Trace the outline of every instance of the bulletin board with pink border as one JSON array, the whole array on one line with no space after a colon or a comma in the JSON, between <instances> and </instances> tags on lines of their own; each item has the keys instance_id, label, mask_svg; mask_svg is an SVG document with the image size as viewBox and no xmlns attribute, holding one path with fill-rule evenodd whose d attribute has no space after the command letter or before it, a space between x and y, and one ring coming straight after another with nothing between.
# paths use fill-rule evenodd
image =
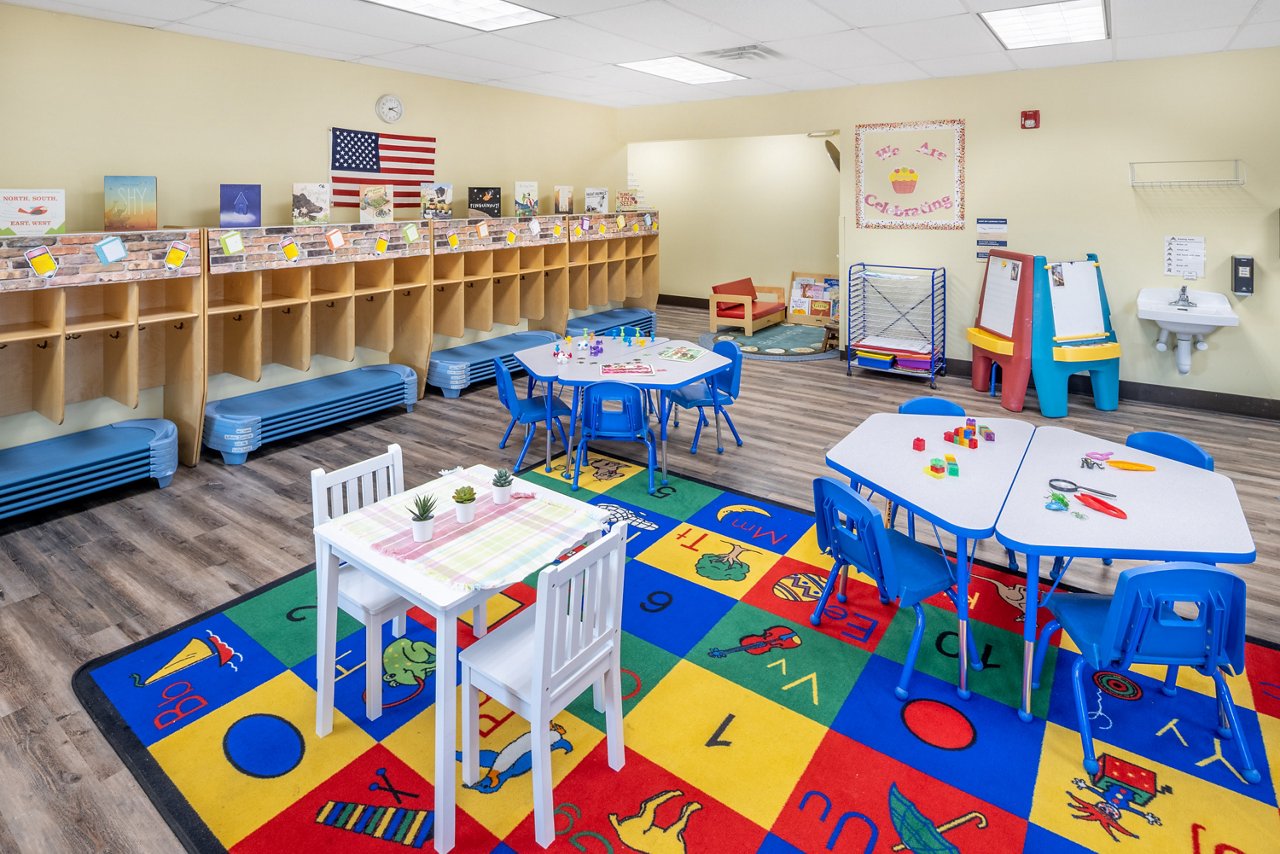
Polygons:
<instances>
[{"instance_id":1,"label":"bulletin board with pink border","mask_svg":"<svg viewBox=\"0 0 1280 854\"><path fill-rule=\"evenodd\" d=\"M957 230L964 228L964 185L965 123L963 119L862 124L855 126L856 227L862 228L926 229Z\"/></svg>"}]
</instances>

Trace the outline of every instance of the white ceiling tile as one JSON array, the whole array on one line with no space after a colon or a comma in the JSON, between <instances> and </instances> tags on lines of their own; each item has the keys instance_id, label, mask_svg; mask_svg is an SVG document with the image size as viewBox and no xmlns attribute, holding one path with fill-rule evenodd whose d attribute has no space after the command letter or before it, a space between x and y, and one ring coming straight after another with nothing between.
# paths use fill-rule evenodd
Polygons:
<instances>
[{"instance_id":1,"label":"white ceiling tile","mask_svg":"<svg viewBox=\"0 0 1280 854\"><path fill-rule=\"evenodd\" d=\"M483 83L487 85L499 86L501 81L496 81L480 76L463 74L454 69L447 69L426 71L422 67L402 62L392 61L382 57L364 57L353 61L358 64L382 68L424 76L470 83Z\"/></svg>"},{"instance_id":2,"label":"white ceiling tile","mask_svg":"<svg viewBox=\"0 0 1280 854\"><path fill-rule=\"evenodd\" d=\"M850 85L850 81L846 78L833 72L814 68L810 71L802 73L771 76L765 79L790 91L802 91L826 89L844 87Z\"/></svg>"},{"instance_id":3,"label":"white ceiling tile","mask_svg":"<svg viewBox=\"0 0 1280 854\"><path fill-rule=\"evenodd\" d=\"M1259 23L1252 23L1240 28L1237 35L1229 44L1230 49L1247 49L1273 47L1280 46L1280 19Z\"/></svg>"},{"instance_id":4,"label":"white ceiling tile","mask_svg":"<svg viewBox=\"0 0 1280 854\"><path fill-rule=\"evenodd\" d=\"M584 68L597 64L589 60L519 43L495 34L483 33L464 39L452 40L439 45L439 49L446 52L491 61L500 62L527 69L532 72L558 72Z\"/></svg>"},{"instance_id":5,"label":"white ceiling tile","mask_svg":"<svg viewBox=\"0 0 1280 854\"><path fill-rule=\"evenodd\" d=\"M49 12L66 14L150 28L157 27L169 22L164 19L134 14L113 12L84 6L60 0L11 0L12 4L40 9Z\"/></svg>"},{"instance_id":6,"label":"white ceiling tile","mask_svg":"<svg viewBox=\"0 0 1280 854\"><path fill-rule=\"evenodd\" d=\"M1110 61L1114 59L1114 42L1110 39L1096 41L1028 48L1010 51L1008 55L1015 65L1024 69L1066 66Z\"/></svg>"},{"instance_id":7,"label":"white ceiling tile","mask_svg":"<svg viewBox=\"0 0 1280 854\"><path fill-rule=\"evenodd\" d=\"M210 30L183 23L167 24L162 28L166 31L259 47L323 58L348 61L358 58L355 54L331 51L313 47L302 47L297 45L249 35L244 35L215 30Z\"/></svg>"},{"instance_id":8,"label":"white ceiling tile","mask_svg":"<svg viewBox=\"0 0 1280 854\"><path fill-rule=\"evenodd\" d=\"M786 92L785 88L770 82L762 80L747 79L717 83L704 84L697 87L717 94L722 97L736 97L775 94Z\"/></svg>"},{"instance_id":9,"label":"white ceiling tile","mask_svg":"<svg viewBox=\"0 0 1280 854\"><path fill-rule=\"evenodd\" d=\"M947 77L986 74L1014 70L1015 65L1005 53L990 53L916 61L915 65L930 75L936 77Z\"/></svg>"},{"instance_id":10,"label":"white ceiling tile","mask_svg":"<svg viewBox=\"0 0 1280 854\"><path fill-rule=\"evenodd\" d=\"M750 43L751 39L743 33L727 29L702 18L690 14L658 0L582 15L577 18L582 23L643 42L665 47L672 54L682 54L733 47Z\"/></svg>"},{"instance_id":11,"label":"white ceiling tile","mask_svg":"<svg viewBox=\"0 0 1280 854\"><path fill-rule=\"evenodd\" d=\"M1111 3L1111 33L1118 38L1180 32L1193 32L1201 29L1240 25L1254 6L1254 0L1148 0L1120 0Z\"/></svg>"},{"instance_id":12,"label":"white ceiling tile","mask_svg":"<svg viewBox=\"0 0 1280 854\"><path fill-rule=\"evenodd\" d=\"M426 46L418 46L398 51L382 54L376 58L383 61L412 68L419 73L449 77L459 76L476 80L494 80L519 78L529 75L529 71L524 68L495 61L461 55Z\"/></svg>"},{"instance_id":13,"label":"white ceiling tile","mask_svg":"<svg viewBox=\"0 0 1280 854\"><path fill-rule=\"evenodd\" d=\"M780 4L775 0L668 0L671 5L759 41L799 37L846 29L847 25L838 18L807 0L787 0L783 14L779 14Z\"/></svg>"},{"instance_id":14,"label":"white ceiling tile","mask_svg":"<svg viewBox=\"0 0 1280 854\"><path fill-rule=\"evenodd\" d=\"M1003 52L1003 48L988 28L974 16L961 15L950 17L870 28L863 31L871 38L909 60L934 59L983 53Z\"/></svg>"},{"instance_id":15,"label":"white ceiling tile","mask_svg":"<svg viewBox=\"0 0 1280 854\"><path fill-rule=\"evenodd\" d=\"M1262 0L1256 5L1254 13L1249 18L1250 24L1280 21L1280 0Z\"/></svg>"},{"instance_id":16,"label":"white ceiling tile","mask_svg":"<svg viewBox=\"0 0 1280 854\"><path fill-rule=\"evenodd\" d=\"M585 96L594 96L608 94L612 89L609 85L573 74L538 74L502 81L504 88L526 88L530 90L565 98Z\"/></svg>"},{"instance_id":17,"label":"white ceiling tile","mask_svg":"<svg viewBox=\"0 0 1280 854\"><path fill-rule=\"evenodd\" d=\"M799 58L792 58L784 56L774 57L752 57L740 59L714 55L714 51L693 56L696 61L752 79L762 79L787 74L796 74L815 69L814 65Z\"/></svg>"},{"instance_id":18,"label":"white ceiling tile","mask_svg":"<svg viewBox=\"0 0 1280 854\"><path fill-rule=\"evenodd\" d=\"M964 4L958 0L902 0L893 3L887 0L812 0L853 27L869 27L963 14L967 11Z\"/></svg>"},{"instance_id":19,"label":"white ceiling tile","mask_svg":"<svg viewBox=\"0 0 1280 854\"><path fill-rule=\"evenodd\" d=\"M845 30L840 32L802 38L765 42L766 46L786 56L802 60L817 68L837 71L847 68L898 62L903 58L855 30Z\"/></svg>"},{"instance_id":20,"label":"white ceiling tile","mask_svg":"<svg viewBox=\"0 0 1280 854\"><path fill-rule=\"evenodd\" d=\"M131 19L172 22L182 20L218 8L219 4L208 0L71 0L67 2L43 2L39 0L14 0L14 4L48 9L52 11L66 11L84 16L95 17L132 23ZM73 7L69 9L56 7Z\"/></svg>"},{"instance_id":21,"label":"white ceiling tile","mask_svg":"<svg viewBox=\"0 0 1280 854\"><path fill-rule=\"evenodd\" d=\"M503 38L599 62L614 64L657 58L670 55L670 51L663 48L643 43L583 24L567 17L516 27L502 31Z\"/></svg>"},{"instance_id":22,"label":"white ceiling tile","mask_svg":"<svg viewBox=\"0 0 1280 854\"><path fill-rule=\"evenodd\" d=\"M355 0L262 0L232 0L240 8L370 36L375 36L412 44L430 44L476 35L474 29L371 3L359 2Z\"/></svg>"},{"instance_id":23,"label":"white ceiling tile","mask_svg":"<svg viewBox=\"0 0 1280 854\"><path fill-rule=\"evenodd\" d=\"M410 46L409 42L400 42L260 13L231 6L221 6L188 20L190 24L202 29L296 45L295 49L305 52L311 48L355 56L375 55Z\"/></svg>"},{"instance_id":24,"label":"white ceiling tile","mask_svg":"<svg viewBox=\"0 0 1280 854\"><path fill-rule=\"evenodd\" d=\"M635 91L621 91L608 95L590 99L592 103L608 106L621 108L643 106L654 106L669 103L664 99L658 96L647 93Z\"/></svg>"},{"instance_id":25,"label":"white ceiling tile","mask_svg":"<svg viewBox=\"0 0 1280 854\"><path fill-rule=\"evenodd\" d=\"M870 85L910 81L928 78L930 75L912 63L898 62L844 70L839 71L841 76L847 78L850 82L865 85Z\"/></svg>"},{"instance_id":26,"label":"white ceiling tile","mask_svg":"<svg viewBox=\"0 0 1280 854\"><path fill-rule=\"evenodd\" d=\"M512 0L526 7L559 17L573 16L606 9L630 5L635 5L650 0Z\"/></svg>"},{"instance_id":27,"label":"white ceiling tile","mask_svg":"<svg viewBox=\"0 0 1280 854\"><path fill-rule=\"evenodd\" d=\"M1184 32L1116 39L1116 59L1121 60L1145 59L1224 50L1238 30L1234 27L1223 27Z\"/></svg>"}]
</instances>

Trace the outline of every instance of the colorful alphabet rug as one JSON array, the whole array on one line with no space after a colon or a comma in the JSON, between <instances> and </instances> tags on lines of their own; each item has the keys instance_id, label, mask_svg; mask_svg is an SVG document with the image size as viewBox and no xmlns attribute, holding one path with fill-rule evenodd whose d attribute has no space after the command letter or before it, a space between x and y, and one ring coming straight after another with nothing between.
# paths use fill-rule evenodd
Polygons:
<instances>
[{"instance_id":1,"label":"colorful alphabet rug","mask_svg":"<svg viewBox=\"0 0 1280 854\"><path fill-rule=\"evenodd\" d=\"M978 566L969 594L982 670L970 674L971 699L957 697L957 624L945 596L928 601L924 641L906 702L894 695L915 622L913 613L880 602L874 585L851 578L846 602L830 601L816 627L810 620L829 565L817 549L812 515L678 476L648 496L645 469L623 460L593 456L578 495L630 523L622 646L626 762L617 773L608 767L603 721L586 693L539 735L552 739L556 850L600 852L1076 852L1085 850L1203 854L1275 851L1280 829L1272 751L1280 751L1280 651L1250 644L1245 674L1229 680L1262 782L1244 783L1237 744L1219 738L1212 682L1184 669L1173 697L1161 692L1162 671L1085 673L1085 698L1101 767L1092 777L1084 772L1070 674L1077 656L1067 639L1054 639L1030 724L1019 721L1024 583L1020 575ZM306 570L82 668L74 680L79 697L184 843L201 852L381 852L430 847L433 828L434 640L431 620L416 610L403 639L383 630L384 715L371 723L363 713L364 628L344 615L339 625L335 727L326 738L315 737L315 593L313 572ZM459 790L456 851L538 852L533 833L529 724L488 699L482 704L481 780ZM490 599L490 626L533 604L534 588L522 582ZM536 469L524 477L565 490L561 465L549 478ZM469 628L459 628L462 647L474 640Z\"/></svg>"}]
</instances>

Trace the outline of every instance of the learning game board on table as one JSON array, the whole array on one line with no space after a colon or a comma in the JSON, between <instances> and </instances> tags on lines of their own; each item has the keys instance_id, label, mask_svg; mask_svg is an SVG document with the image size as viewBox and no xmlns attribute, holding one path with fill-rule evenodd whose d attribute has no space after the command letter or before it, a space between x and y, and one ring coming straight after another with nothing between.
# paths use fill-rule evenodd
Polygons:
<instances>
[{"instance_id":1,"label":"learning game board on table","mask_svg":"<svg viewBox=\"0 0 1280 854\"><path fill-rule=\"evenodd\" d=\"M600 366L601 376L646 376L655 374L653 366L641 363L608 363Z\"/></svg>"}]
</instances>

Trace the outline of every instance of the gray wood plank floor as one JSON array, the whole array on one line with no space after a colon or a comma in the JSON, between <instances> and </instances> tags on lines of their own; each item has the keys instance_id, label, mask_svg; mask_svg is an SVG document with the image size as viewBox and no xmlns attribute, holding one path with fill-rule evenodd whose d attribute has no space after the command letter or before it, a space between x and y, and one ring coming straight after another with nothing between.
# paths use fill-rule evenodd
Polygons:
<instances>
[{"instance_id":1,"label":"gray wood plank floor","mask_svg":"<svg viewBox=\"0 0 1280 854\"><path fill-rule=\"evenodd\" d=\"M141 484L0 525L0 851L174 851L179 844L79 705L69 685L78 665L201 613L312 562L308 473L314 467L336 468L380 452L393 441L404 447L407 483L417 483L454 464L514 464L519 442L495 449L506 420L491 384L449 401L432 394L411 413L391 413L272 445L252 454L244 466L228 467L208 453L198 468L181 470L167 490ZM692 422L673 432L670 467L741 492L811 510L811 480L825 473L824 453L864 417L930 391L919 380L859 371L847 379L842 360L805 363L745 362L741 402L731 411L747 445L716 455L713 435L705 436L698 456L687 454ZM1280 641L1280 521L1277 516L1280 433L1275 422L1126 402L1115 413L1096 412L1088 399L1072 397L1070 417L1054 422L1120 442L1132 430L1169 430L1191 437L1215 456L1218 470L1235 480L1257 544L1258 561L1240 570L1250 585L1250 633ZM973 391L965 379L941 378L937 393L959 402L973 415L1003 415L996 400ZM705 311L664 306L660 311L660 334L694 340L705 327ZM1082 587L1106 589L1125 562L1106 569L1097 561L1078 561L1068 580ZM979 557L1001 563L1003 552L990 542L979 549ZM1032 399L1022 418L1041 424Z\"/></svg>"}]
</instances>

